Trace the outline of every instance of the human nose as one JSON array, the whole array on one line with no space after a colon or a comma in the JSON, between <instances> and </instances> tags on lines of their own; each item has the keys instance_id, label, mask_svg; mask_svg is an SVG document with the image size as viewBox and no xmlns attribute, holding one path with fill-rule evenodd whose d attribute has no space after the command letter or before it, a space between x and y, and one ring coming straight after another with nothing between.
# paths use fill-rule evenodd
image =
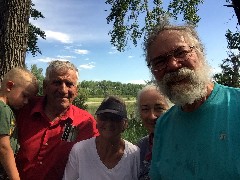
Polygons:
<instances>
[{"instance_id":1,"label":"human nose","mask_svg":"<svg viewBox=\"0 0 240 180\"><path fill-rule=\"evenodd\" d=\"M179 61L178 58L174 57L174 55L169 55L166 60L166 65L167 69L172 70L170 71L175 70L176 70L182 67L182 63L181 62L183 61Z\"/></svg>"},{"instance_id":2,"label":"human nose","mask_svg":"<svg viewBox=\"0 0 240 180\"><path fill-rule=\"evenodd\" d=\"M149 119L155 119L159 116L158 113L156 113L154 109L150 109L149 114L148 112Z\"/></svg>"},{"instance_id":3,"label":"human nose","mask_svg":"<svg viewBox=\"0 0 240 180\"><path fill-rule=\"evenodd\" d=\"M68 89L65 83L64 82L60 84L62 85L59 86L60 91L65 92L69 91L68 90Z\"/></svg>"}]
</instances>

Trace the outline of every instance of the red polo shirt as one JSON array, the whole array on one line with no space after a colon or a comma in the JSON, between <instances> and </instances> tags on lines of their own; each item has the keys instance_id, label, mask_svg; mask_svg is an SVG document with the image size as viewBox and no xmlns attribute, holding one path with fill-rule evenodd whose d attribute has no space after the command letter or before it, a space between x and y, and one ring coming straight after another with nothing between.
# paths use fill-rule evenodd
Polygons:
<instances>
[{"instance_id":1,"label":"red polo shirt","mask_svg":"<svg viewBox=\"0 0 240 180\"><path fill-rule=\"evenodd\" d=\"M20 149L17 155L16 160L21 179L26 180L58 180L62 179L66 163L67 163L69 153L74 143L98 135L98 132L96 128L96 122L90 113L84 110L78 108L72 105L68 110L65 115L58 120L52 123L49 121L43 110L44 102L44 97L38 97L31 102L26 106L18 113L17 120L18 134ZM63 140L62 137L64 131L67 123L75 127L76 139L73 135L71 139L69 143L69 140Z\"/></svg>"}]
</instances>

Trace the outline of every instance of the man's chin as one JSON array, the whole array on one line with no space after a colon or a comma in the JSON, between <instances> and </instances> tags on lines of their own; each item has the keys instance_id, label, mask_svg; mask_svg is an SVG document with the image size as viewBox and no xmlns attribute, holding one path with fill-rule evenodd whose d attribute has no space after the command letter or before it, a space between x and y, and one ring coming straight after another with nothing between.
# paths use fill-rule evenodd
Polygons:
<instances>
[{"instance_id":1,"label":"man's chin","mask_svg":"<svg viewBox=\"0 0 240 180\"><path fill-rule=\"evenodd\" d=\"M70 103L68 99L67 100L65 99L66 100L62 99L55 102L56 109L58 107L60 109L67 109L70 105Z\"/></svg>"},{"instance_id":2,"label":"man's chin","mask_svg":"<svg viewBox=\"0 0 240 180\"><path fill-rule=\"evenodd\" d=\"M59 105L65 108L68 108L70 105L69 101L65 102L63 102Z\"/></svg>"},{"instance_id":3,"label":"man's chin","mask_svg":"<svg viewBox=\"0 0 240 180\"><path fill-rule=\"evenodd\" d=\"M69 103L69 99L67 98L58 98L57 101L60 105L61 104Z\"/></svg>"}]
</instances>

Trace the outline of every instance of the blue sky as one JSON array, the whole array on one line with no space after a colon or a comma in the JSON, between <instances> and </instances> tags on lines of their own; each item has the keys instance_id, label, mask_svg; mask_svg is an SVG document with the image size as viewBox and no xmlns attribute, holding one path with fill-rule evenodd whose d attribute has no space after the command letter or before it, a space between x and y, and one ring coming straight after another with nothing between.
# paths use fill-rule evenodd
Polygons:
<instances>
[{"instance_id":1,"label":"blue sky","mask_svg":"<svg viewBox=\"0 0 240 180\"><path fill-rule=\"evenodd\" d=\"M105 4L105 0L33 0L36 8L43 13L46 18L31 22L45 31L47 40L40 40L38 44L42 52L35 57L30 54L27 55L26 62L28 66L35 64L40 68L44 68L44 73L49 61L57 59L64 60L69 60L78 67L80 76L80 81L87 80L99 81L104 80L109 80L114 82L131 83L144 83L144 81L150 80L151 76L144 59L141 43L136 47L129 43L129 48L124 52L118 52L110 43L110 37L108 33L113 27L107 24L106 18L108 15L110 7ZM209 64L213 67L213 71L216 72L220 71L219 65L223 59L227 57L227 42L224 35L227 29L234 31L237 24L237 19L233 9L225 6L225 0L205 0L206 2L199 7L199 14L201 20L198 26L197 30L205 46Z\"/></svg>"}]
</instances>

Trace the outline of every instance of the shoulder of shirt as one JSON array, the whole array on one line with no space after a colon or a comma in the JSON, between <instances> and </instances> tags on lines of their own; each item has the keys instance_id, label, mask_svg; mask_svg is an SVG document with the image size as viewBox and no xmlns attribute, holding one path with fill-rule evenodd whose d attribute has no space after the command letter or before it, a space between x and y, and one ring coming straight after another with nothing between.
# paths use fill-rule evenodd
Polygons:
<instances>
[{"instance_id":1,"label":"shoulder of shirt","mask_svg":"<svg viewBox=\"0 0 240 180\"><path fill-rule=\"evenodd\" d=\"M82 140L74 144L72 149L76 150L77 151L80 149L84 149L86 147L87 149L88 145L88 144L92 144L94 142L95 144L95 141L96 137L93 137L88 139Z\"/></svg>"},{"instance_id":2,"label":"shoulder of shirt","mask_svg":"<svg viewBox=\"0 0 240 180\"><path fill-rule=\"evenodd\" d=\"M44 100L44 96L36 96L32 98L31 98L28 103L28 104L23 107L32 107Z\"/></svg>"},{"instance_id":3,"label":"shoulder of shirt","mask_svg":"<svg viewBox=\"0 0 240 180\"><path fill-rule=\"evenodd\" d=\"M127 148L128 152L131 152L140 151L139 147L136 145L135 145L128 141L124 139L123 139L125 143L125 148Z\"/></svg>"},{"instance_id":4,"label":"shoulder of shirt","mask_svg":"<svg viewBox=\"0 0 240 180\"><path fill-rule=\"evenodd\" d=\"M1 108L5 108L10 109L12 110L10 106L4 102L2 101L0 101L0 104Z\"/></svg>"},{"instance_id":5,"label":"shoulder of shirt","mask_svg":"<svg viewBox=\"0 0 240 180\"><path fill-rule=\"evenodd\" d=\"M140 147L142 143L143 144L148 143L149 135L143 137L137 142L137 146Z\"/></svg>"},{"instance_id":6,"label":"shoulder of shirt","mask_svg":"<svg viewBox=\"0 0 240 180\"><path fill-rule=\"evenodd\" d=\"M78 116L81 115L81 117L86 117L90 120L93 120L94 119L93 115L86 110L80 108L74 105L71 105L71 108L74 114L74 116Z\"/></svg>"},{"instance_id":7,"label":"shoulder of shirt","mask_svg":"<svg viewBox=\"0 0 240 180\"><path fill-rule=\"evenodd\" d=\"M215 82L215 87L213 88L220 88L230 90L236 91L240 92L240 88L238 87L232 87L220 84L216 83Z\"/></svg>"}]
</instances>

